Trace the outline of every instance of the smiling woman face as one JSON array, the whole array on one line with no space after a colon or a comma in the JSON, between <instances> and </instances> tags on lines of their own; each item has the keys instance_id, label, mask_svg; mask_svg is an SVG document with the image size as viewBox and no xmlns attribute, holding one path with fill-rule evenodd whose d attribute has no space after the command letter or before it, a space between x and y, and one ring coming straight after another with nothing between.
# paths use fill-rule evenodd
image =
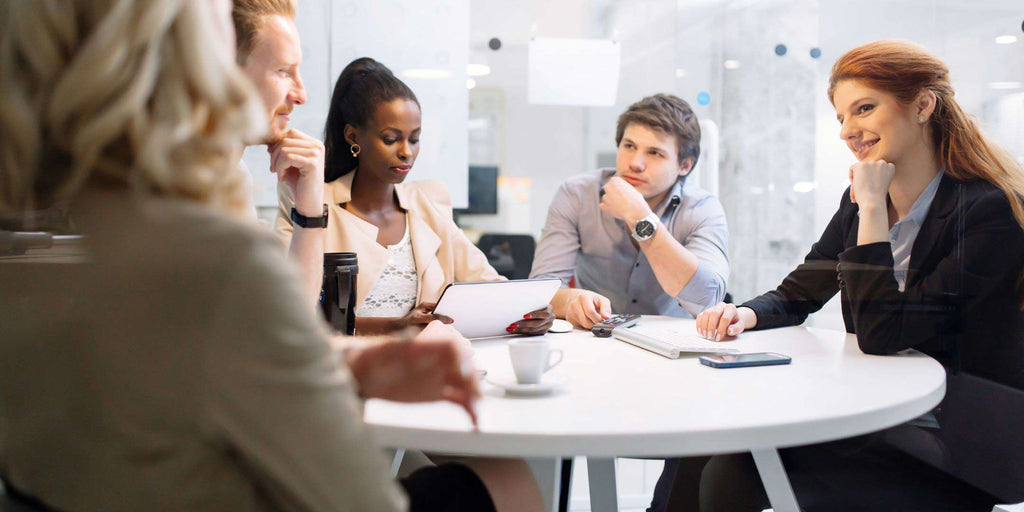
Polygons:
<instances>
[{"instance_id":1,"label":"smiling woman face","mask_svg":"<svg viewBox=\"0 0 1024 512\"><path fill-rule=\"evenodd\" d=\"M403 182L407 176L418 155L421 129L421 114L419 106L415 101L408 99L396 99L379 105L374 114L362 129L355 129L350 125L346 127L346 138L349 143L358 143L360 147L358 170L362 173L368 173L382 182L395 184Z\"/></svg>"},{"instance_id":2,"label":"smiling woman face","mask_svg":"<svg viewBox=\"0 0 1024 512\"><path fill-rule=\"evenodd\" d=\"M923 144L925 139L917 136L921 131L921 125L911 105L900 104L895 96L886 92L872 88L857 80L844 80L836 86L833 98L837 119L841 125L840 136L859 161L871 161L882 160L896 164L918 144Z\"/></svg>"}]
</instances>

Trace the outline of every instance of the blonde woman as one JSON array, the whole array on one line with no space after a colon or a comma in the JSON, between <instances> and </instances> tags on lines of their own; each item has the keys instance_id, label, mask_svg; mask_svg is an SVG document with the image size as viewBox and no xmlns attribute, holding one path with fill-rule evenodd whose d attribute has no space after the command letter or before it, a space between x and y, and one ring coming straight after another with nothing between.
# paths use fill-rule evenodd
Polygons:
<instances>
[{"instance_id":1,"label":"blonde woman","mask_svg":"<svg viewBox=\"0 0 1024 512\"><path fill-rule=\"evenodd\" d=\"M228 0L0 0L0 221L7 228L31 229L26 213L64 203L86 239L87 261L65 266L0 262L0 475L6 490L65 511L403 510L409 499L390 478L387 462L362 420L358 396L412 401L448 399L471 411L478 385L459 348L463 342L451 328L433 322L411 343L385 340L348 351L344 364L331 348L327 332L298 287L298 277L271 236L230 215L244 217L245 189L234 167L244 140L254 140L269 123L236 63ZM451 465L419 471L403 481L415 510L488 509L489 498L479 479L466 466ZM437 501L424 500L424 490L438 491Z\"/></svg>"}]
</instances>

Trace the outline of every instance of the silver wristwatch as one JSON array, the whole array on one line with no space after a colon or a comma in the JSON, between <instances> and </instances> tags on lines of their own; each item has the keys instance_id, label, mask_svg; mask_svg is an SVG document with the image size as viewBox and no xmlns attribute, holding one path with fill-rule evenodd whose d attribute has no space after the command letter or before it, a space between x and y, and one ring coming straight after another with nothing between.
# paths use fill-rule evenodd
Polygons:
<instances>
[{"instance_id":1,"label":"silver wristwatch","mask_svg":"<svg viewBox=\"0 0 1024 512\"><path fill-rule=\"evenodd\" d=\"M634 240L638 242L647 240L653 237L659 224L659 218L657 214L652 212L652 213L636 222L631 233Z\"/></svg>"}]
</instances>

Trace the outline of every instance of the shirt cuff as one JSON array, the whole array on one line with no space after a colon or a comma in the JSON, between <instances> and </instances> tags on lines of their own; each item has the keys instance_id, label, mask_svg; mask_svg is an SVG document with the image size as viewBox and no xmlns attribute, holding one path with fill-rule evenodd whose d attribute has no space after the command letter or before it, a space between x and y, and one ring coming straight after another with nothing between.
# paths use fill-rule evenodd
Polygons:
<instances>
[{"instance_id":1,"label":"shirt cuff","mask_svg":"<svg viewBox=\"0 0 1024 512\"><path fill-rule=\"evenodd\" d=\"M687 284L677 295L676 299L680 306L695 317L706 309L720 302L724 297L724 281L719 275L707 268L704 264L700 262L696 271Z\"/></svg>"}]
</instances>

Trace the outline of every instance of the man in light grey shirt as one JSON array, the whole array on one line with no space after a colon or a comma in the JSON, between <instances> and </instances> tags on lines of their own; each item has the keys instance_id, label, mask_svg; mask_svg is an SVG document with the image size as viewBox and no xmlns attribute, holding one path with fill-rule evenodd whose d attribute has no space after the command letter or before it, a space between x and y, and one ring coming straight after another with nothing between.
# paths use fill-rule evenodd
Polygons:
<instances>
[{"instance_id":1,"label":"man in light grey shirt","mask_svg":"<svg viewBox=\"0 0 1024 512\"><path fill-rule=\"evenodd\" d=\"M722 206L713 195L696 187L682 187L699 156L700 131L697 118L686 102L672 95L656 94L631 105L618 119L616 169L601 169L569 178L560 188L552 202L535 257L531 277L559 277L565 284L552 301L555 314L585 329L614 312L693 317L724 298L728 273L726 218ZM576 289L567 287L574 276Z\"/></svg>"}]
</instances>

